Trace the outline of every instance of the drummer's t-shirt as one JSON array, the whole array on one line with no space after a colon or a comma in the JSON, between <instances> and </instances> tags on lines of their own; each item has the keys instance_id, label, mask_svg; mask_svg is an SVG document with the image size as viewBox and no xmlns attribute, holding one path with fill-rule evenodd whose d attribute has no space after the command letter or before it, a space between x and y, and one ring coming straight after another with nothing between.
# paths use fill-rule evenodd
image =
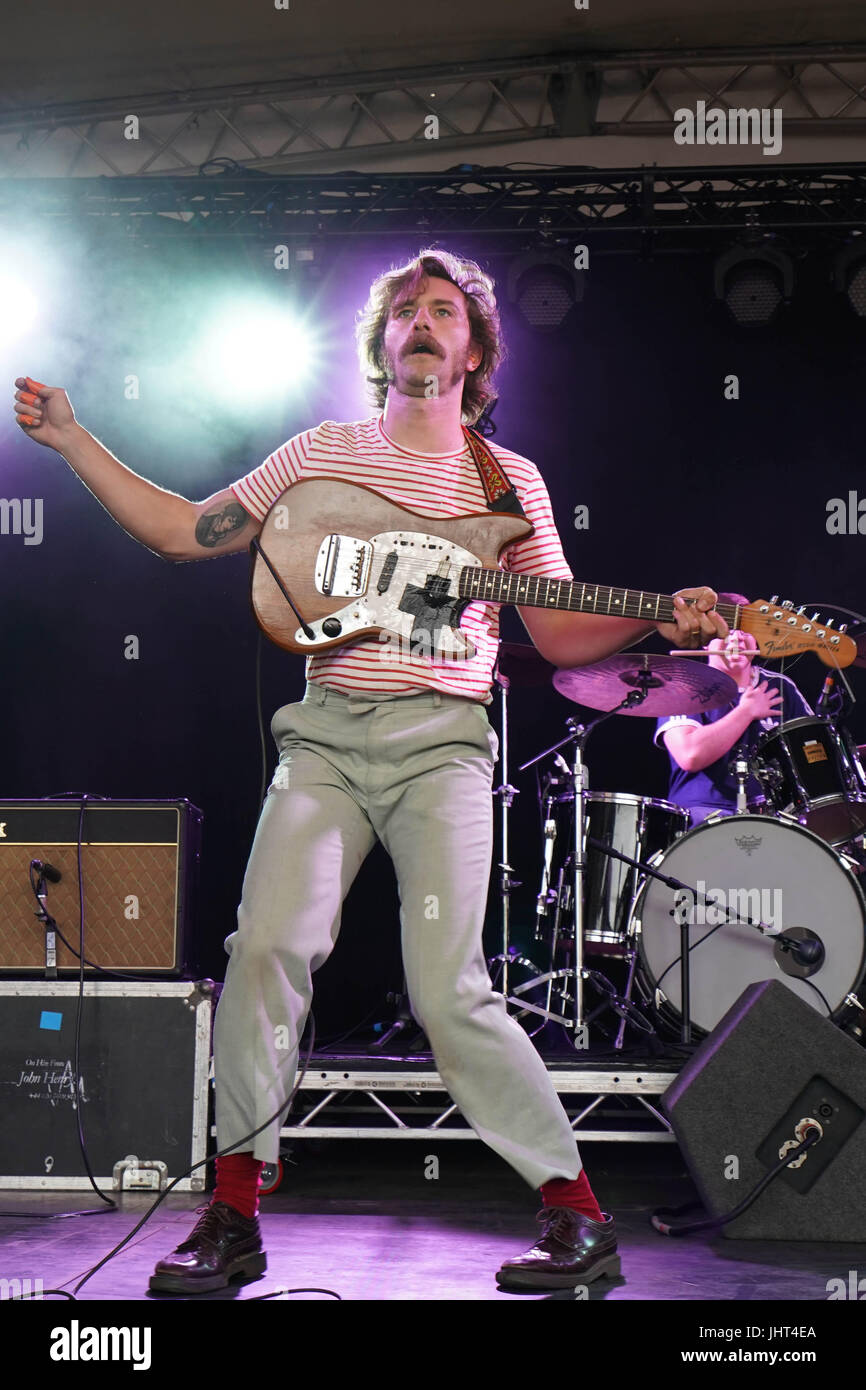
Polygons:
<instances>
[{"instance_id":1,"label":"drummer's t-shirt","mask_svg":"<svg viewBox=\"0 0 866 1390\"><path fill-rule=\"evenodd\" d=\"M736 810L737 781L729 770L733 758L739 747L747 758L752 757L762 733L778 727L779 723L811 715L812 711L791 679L783 675L753 665L754 681L766 680L771 690L782 691L782 707L780 715L752 721L737 744L712 764L696 772L683 770L669 752L670 770L669 799L690 810L693 825L701 822L714 812L732 813ZM727 705L695 715L667 716L658 720L654 740L658 747L665 732L672 728L690 725L702 726L716 722L733 710L738 702L738 696ZM750 800L760 796L763 790L756 778L750 776L746 788Z\"/></svg>"}]
</instances>

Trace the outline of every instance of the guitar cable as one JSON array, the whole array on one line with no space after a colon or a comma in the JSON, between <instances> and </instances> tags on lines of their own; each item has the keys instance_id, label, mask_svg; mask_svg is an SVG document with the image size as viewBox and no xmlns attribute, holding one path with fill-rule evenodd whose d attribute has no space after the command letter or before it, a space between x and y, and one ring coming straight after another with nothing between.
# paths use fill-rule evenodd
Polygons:
<instances>
[{"instance_id":1,"label":"guitar cable","mask_svg":"<svg viewBox=\"0 0 866 1390\"><path fill-rule=\"evenodd\" d=\"M812 1124L806 1130L804 1137L796 1147L788 1152L771 1168L762 1177L749 1194L731 1211L719 1217L672 1225L668 1219L685 1215L690 1212L705 1209L703 1203L690 1203L675 1209L659 1208L650 1216L650 1224L662 1235L674 1237L718 1230L745 1213L769 1185L787 1167L802 1156L822 1138L822 1131Z\"/></svg>"}]
</instances>

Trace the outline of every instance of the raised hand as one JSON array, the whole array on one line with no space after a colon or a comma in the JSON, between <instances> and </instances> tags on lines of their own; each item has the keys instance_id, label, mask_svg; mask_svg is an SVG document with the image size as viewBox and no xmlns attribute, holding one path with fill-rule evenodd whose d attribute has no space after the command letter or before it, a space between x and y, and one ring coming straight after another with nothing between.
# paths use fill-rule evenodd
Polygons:
<instances>
[{"instance_id":1,"label":"raised hand","mask_svg":"<svg viewBox=\"0 0 866 1390\"><path fill-rule=\"evenodd\" d=\"M59 450L77 423L66 392L61 388L47 386L29 377L18 377L15 382L17 388L14 403L18 423L21 429L38 443Z\"/></svg>"}]
</instances>

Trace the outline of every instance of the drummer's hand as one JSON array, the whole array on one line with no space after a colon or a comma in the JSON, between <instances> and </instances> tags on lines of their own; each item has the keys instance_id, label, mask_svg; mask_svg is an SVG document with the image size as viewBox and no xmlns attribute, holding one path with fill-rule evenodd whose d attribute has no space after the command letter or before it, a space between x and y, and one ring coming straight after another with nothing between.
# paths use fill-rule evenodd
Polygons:
<instances>
[{"instance_id":1,"label":"drummer's hand","mask_svg":"<svg viewBox=\"0 0 866 1390\"><path fill-rule=\"evenodd\" d=\"M780 691L771 689L767 681L763 680L745 690L740 697L740 706L747 709L752 719L760 719L778 715L782 707L782 696Z\"/></svg>"},{"instance_id":2,"label":"drummer's hand","mask_svg":"<svg viewBox=\"0 0 866 1390\"><path fill-rule=\"evenodd\" d=\"M674 595L675 622L670 624L658 624L658 630L665 639L680 648L699 648L715 637L727 637L728 626L724 619L713 609L718 597L715 591L706 587L683 589ZM687 604L685 599L694 599L693 603Z\"/></svg>"}]
</instances>

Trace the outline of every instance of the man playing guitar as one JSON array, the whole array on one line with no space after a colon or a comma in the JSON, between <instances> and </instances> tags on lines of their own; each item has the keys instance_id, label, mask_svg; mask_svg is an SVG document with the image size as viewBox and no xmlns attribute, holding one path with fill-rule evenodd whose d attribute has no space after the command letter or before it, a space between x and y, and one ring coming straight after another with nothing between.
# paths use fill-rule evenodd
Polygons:
<instances>
[{"instance_id":1,"label":"man playing guitar","mask_svg":"<svg viewBox=\"0 0 866 1390\"><path fill-rule=\"evenodd\" d=\"M498 630L498 607L480 600L469 604L462 621L477 650L460 663L417 651L402 652L369 637L309 658L304 700L279 709L271 722L280 762L266 796L245 876L237 930L227 940L230 962L215 1021L214 1061L219 1148L242 1148L218 1160L215 1196L187 1240L157 1265L151 1288L185 1294L222 1287L236 1274L259 1274L266 1267L257 1217L257 1191L262 1164L278 1159L278 1121L249 1138L290 1096L315 972L334 948L344 896L377 836L393 859L399 885L404 963L413 1013L428 1036L445 1087L475 1131L543 1196L543 1234L527 1253L505 1261L497 1276L504 1286L570 1287L619 1273L614 1218L600 1211L582 1167L573 1131L539 1054L490 984L481 943L492 847L491 785L498 742L487 717ZM65 391L19 377L15 405L22 430L59 452L126 531L161 557L178 562L231 553L249 547L275 499L298 480L329 476L374 488L400 505L443 518L484 511L488 501L462 423L473 424L496 398L491 382L503 350L492 282L473 261L435 250L377 278L358 328L359 347L380 413L356 423L325 422L288 440L250 474L200 504L163 490L131 472L76 422ZM540 653L560 668L593 663L656 630L680 647L695 647L728 632L711 588L681 590L674 603L675 622L666 623L521 607L521 618ZM533 463L499 446L493 447L535 532L506 551L502 563L513 571L570 580L545 486Z\"/></svg>"}]
</instances>

